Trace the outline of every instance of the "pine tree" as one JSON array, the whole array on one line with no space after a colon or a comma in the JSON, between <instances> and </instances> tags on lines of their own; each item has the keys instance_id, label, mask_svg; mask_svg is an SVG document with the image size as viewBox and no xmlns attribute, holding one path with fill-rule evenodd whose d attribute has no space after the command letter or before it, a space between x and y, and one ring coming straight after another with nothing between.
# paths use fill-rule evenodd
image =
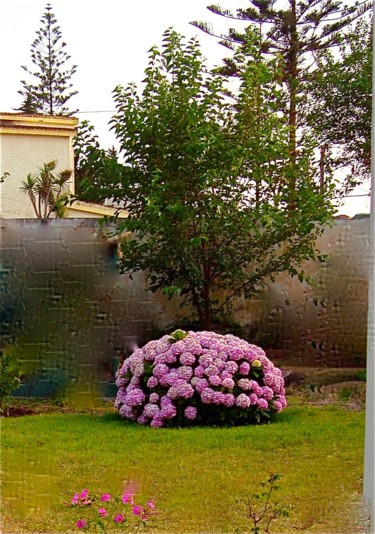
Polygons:
<instances>
[{"instance_id":1,"label":"pine tree","mask_svg":"<svg viewBox=\"0 0 375 534\"><path fill-rule=\"evenodd\" d=\"M36 80L34 84L29 84L25 80L21 81L23 89L18 91L23 97L23 102L18 110L24 113L40 113L52 115L71 115L76 111L70 111L65 105L69 99L78 92L70 90L73 86L70 80L76 71L77 65L64 69L70 57L64 50L66 43L62 41L60 30L50 4L46 5L45 12L41 19L43 26L36 32L37 36L31 46L31 55L32 63L37 67L33 72L25 66L21 67Z\"/></svg>"},{"instance_id":2,"label":"pine tree","mask_svg":"<svg viewBox=\"0 0 375 534\"><path fill-rule=\"evenodd\" d=\"M305 87L303 82L316 53L323 50L327 50L340 44L343 30L372 8L372 1L359 1L351 2L349 6L342 0L287 0L287 5L281 4L276 0L250 0L251 7L244 9L237 9L235 13L216 5L207 6L210 11L226 18L239 21L248 21L250 26L257 26L261 39L261 52L266 55L282 56L283 62L283 79L285 83L287 96L286 111L290 128L290 154L291 162L295 165L298 142L297 137L297 130L302 121L298 118L299 108L299 102L302 98ZM220 38L220 43L233 51L244 42L246 32L242 33L232 27L227 35L215 36ZM236 65L232 58L226 58L220 72L227 75L236 75ZM210 35L215 35L208 23L195 21L190 23ZM310 66L305 60L310 59Z\"/></svg>"}]
</instances>

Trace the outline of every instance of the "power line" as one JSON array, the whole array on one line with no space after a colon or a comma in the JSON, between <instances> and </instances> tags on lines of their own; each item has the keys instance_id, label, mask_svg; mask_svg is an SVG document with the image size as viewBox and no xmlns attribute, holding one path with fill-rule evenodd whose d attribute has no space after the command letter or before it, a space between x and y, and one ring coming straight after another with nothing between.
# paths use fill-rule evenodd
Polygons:
<instances>
[{"instance_id":1,"label":"power line","mask_svg":"<svg viewBox=\"0 0 375 534\"><path fill-rule=\"evenodd\" d=\"M91 111L79 111L74 114L85 114L102 113L114 113L118 110L95 110Z\"/></svg>"}]
</instances>

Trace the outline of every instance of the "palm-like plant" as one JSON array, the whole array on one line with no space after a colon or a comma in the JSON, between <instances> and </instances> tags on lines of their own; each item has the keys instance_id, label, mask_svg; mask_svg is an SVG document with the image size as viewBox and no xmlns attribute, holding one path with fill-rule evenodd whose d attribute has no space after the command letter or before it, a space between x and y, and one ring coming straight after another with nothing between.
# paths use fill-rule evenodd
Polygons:
<instances>
[{"instance_id":1,"label":"palm-like plant","mask_svg":"<svg viewBox=\"0 0 375 534\"><path fill-rule=\"evenodd\" d=\"M26 179L22 183L20 190L29 196L35 213L38 219L44 219L49 218L53 212L56 217L64 217L65 208L69 200L69 197L67 184L73 172L69 170L64 170L57 173L54 172L57 165L57 160L53 160L43 164L38 173L34 174L29 173Z\"/></svg>"}]
</instances>

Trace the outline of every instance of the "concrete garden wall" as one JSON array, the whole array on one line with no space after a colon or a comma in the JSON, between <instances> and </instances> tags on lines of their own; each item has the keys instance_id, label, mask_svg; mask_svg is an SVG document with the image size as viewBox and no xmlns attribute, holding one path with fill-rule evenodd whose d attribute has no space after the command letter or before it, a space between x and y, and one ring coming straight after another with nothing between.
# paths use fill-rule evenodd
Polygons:
<instances>
[{"instance_id":1,"label":"concrete garden wall","mask_svg":"<svg viewBox=\"0 0 375 534\"><path fill-rule=\"evenodd\" d=\"M17 357L22 360L25 374L38 377L48 390L64 381L92 382L99 369L100 380L107 380L113 372L113 358L122 357L152 337L156 329L164 327L183 315L177 304L146 292L144 277L140 275L131 280L117 271L114 247L108 242L95 219L15 220L1 220L1 270L2 297L0 306L1 324L1 345L16 346ZM234 317L242 325L246 335L263 346L272 348L270 355L275 357L286 356L288 361L308 365L360 365L365 362L367 321L367 285L369 270L369 219L337 220L332 228L327 230L317 243L322 255L320 260L307 264L305 270L312 276L312 286L282 275L266 290L250 301L240 300L235 303Z\"/></svg>"}]
</instances>

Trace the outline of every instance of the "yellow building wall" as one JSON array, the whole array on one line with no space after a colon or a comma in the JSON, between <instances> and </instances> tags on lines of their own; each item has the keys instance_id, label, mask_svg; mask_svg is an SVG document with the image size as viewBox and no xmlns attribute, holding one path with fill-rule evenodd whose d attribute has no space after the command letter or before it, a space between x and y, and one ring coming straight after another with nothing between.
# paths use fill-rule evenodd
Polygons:
<instances>
[{"instance_id":1,"label":"yellow building wall","mask_svg":"<svg viewBox=\"0 0 375 534\"><path fill-rule=\"evenodd\" d=\"M24 116L15 114L0 114L0 177L5 172L9 174L0 186L0 218L36 218L31 202L27 194L21 193L20 188L29 173L34 174L45 163L57 159L57 172L67 169L74 171L74 156L72 143L78 119L67 117ZM74 193L74 173L69 183L70 190Z\"/></svg>"}]
</instances>

